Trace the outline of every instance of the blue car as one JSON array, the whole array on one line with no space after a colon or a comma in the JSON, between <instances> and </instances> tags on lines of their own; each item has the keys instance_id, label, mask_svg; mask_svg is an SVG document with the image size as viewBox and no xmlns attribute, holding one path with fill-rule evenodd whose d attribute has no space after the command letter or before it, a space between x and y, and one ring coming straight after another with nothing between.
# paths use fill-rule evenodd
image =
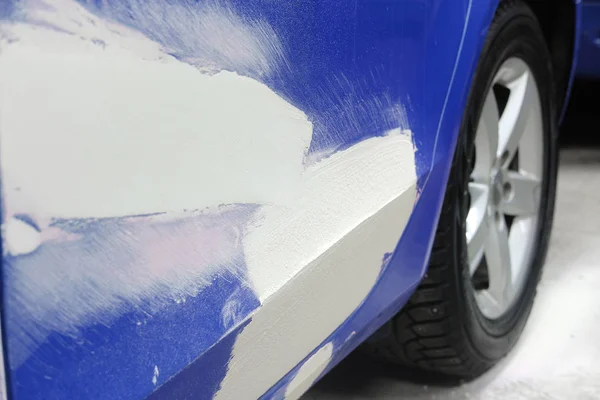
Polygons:
<instances>
[{"instance_id":1,"label":"blue car","mask_svg":"<svg viewBox=\"0 0 600 400\"><path fill-rule=\"evenodd\" d=\"M355 348L390 362L459 379L475 379L494 365L515 346L532 307L551 232L556 191L558 127L574 75L593 77L600 71L600 2L559 0L0 0L0 143L2 238L2 399L296 399Z\"/></svg>"}]
</instances>

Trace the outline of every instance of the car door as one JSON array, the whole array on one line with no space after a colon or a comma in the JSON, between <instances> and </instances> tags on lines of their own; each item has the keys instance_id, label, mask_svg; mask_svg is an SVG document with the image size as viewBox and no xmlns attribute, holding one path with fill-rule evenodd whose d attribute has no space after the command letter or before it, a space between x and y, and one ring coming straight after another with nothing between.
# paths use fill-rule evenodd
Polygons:
<instances>
[{"instance_id":1,"label":"car door","mask_svg":"<svg viewBox=\"0 0 600 400\"><path fill-rule=\"evenodd\" d=\"M364 303L387 270L403 281L397 293L408 291L422 273L436 210L434 205L413 248L422 255L416 264L390 260L436 163L441 178L453 144L452 133L440 139L445 150L435 153L438 134L470 10L469 1L420 0L174 1L110 0L41 0L7 3L1 9L0 88L0 161L2 169L3 325L9 391L16 399L53 398L258 398L280 381L290 385L289 373L317 348L319 355L289 390L294 397L317 378L351 335L331 336Z\"/></svg>"}]
</instances>

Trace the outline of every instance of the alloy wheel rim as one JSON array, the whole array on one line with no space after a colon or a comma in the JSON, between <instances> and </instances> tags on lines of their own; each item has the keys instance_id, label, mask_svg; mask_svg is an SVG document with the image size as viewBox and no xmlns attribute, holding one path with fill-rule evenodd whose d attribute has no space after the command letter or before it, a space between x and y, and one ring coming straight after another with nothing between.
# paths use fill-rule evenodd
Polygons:
<instances>
[{"instance_id":1,"label":"alloy wheel rim","mask_svg":"<svg viewBox=\"0 0 600 400\"><path fill-rule=\"evenodd\" d=\"M477 304L483 315L490 319L499 319L514 305L523 291L529 271L537 234L541 189L544 176L544 146L542 109L536 81L530 69L524 61L518 58L510 58L501 65L487 94L475 135L474 159L470 169L470 177L468 186L469 206L466 223L466 234L469 270L471 275Z\"/></svg>"}]
</instances>

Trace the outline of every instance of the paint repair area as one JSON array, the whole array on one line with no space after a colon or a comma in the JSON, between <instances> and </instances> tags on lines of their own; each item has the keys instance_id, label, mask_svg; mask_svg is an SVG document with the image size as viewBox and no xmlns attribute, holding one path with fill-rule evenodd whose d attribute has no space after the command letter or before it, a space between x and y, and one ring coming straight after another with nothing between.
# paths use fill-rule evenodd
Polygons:
<instances>
[{"instance_id":1,"label":"paint repair area","mask_svg":"<svg viewBox=\"0 0 600 400\"><path fill-rule=\"evenodd\" d=\"M111 0L101 6L66 0L30 0L17 3L13 16L0 22L0 154L3 210L2 221L8 360L15 379L36 379L37 374L58 387L71 358L76 360L82 374L103 373L97 354L111 351L113 331L122 326L125 340L149 347L162 342L164 360L146 360L130 354L126 372L106 369L106 375L127 374L133 395L146 396L234 332L235 339L222 360L223 374L215 385L215 398L258 397L320 345L364 301L383 270L385 255L395 250L416 200L415 152L411 130L404 122L354 143L320 146L316 155L310 144L321 140L313 127L319 118L305 112L265 84L269 75L287 73L284 41L264 20L247 20L219 2L170 4L149 1L145 18L129 25L115 18L119 11ZM298 397L326 367L334 347L327 343L303 364L288 388L290 398ZM58 366L43 367L44 353L56 351L57 343L68 344ZM392 107L398 121L407 121L401 103ZM166 331L179 323L188 334L173 336ZM133 16L142 6L135 1L123 1ZM196 339L187 347L174 342L190 335ZM307 323L315 327L308 333L300 333ZM184 349L179 352L168 351L175 345Z\"/></svg>"}]
</instances>

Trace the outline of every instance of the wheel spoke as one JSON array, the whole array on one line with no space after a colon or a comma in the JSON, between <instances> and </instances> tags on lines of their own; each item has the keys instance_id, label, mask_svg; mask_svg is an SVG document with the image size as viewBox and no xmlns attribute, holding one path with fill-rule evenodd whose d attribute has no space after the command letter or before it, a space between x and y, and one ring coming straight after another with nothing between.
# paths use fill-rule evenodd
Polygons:
<instances>
[{"instance_id":1,"label":"wheel spoke","mask_svg":"<svg viewBox=\"0 0 600 400\"><path fill-rule=\"evenodd\" d=\"M467 218L466 241L467 239L468 258L471 275L473 275L483 256L485 242L488 234L487 213L487 209L489 201L489 188L487 185L475 183L469 183L469 191L471 198L471 206Z\"/></svg>"},{"instance_id":2,"label":"wheel spoke","mask_svg":"<svg viewBox=\"0 0 600 400\"><path fill-rule=\"evenodd\" d=\"M511 86L516 81L529 71L527 65L521 60L517 58L513 58L506 61L499 70L495 78L495 83L499 83L506 86Z\"/></svg>"},{"instance_id":3,"label":"wheel spoke","mask_svg":"<svg viewBox=\"0 0 600 400\"><path fill-rule=\"evenodd\" d=\"M515 172L508 171L506 183L509 186L507 195L502 204L502 211L506 214L514 216L522 216L533 215L538 211L539 203L540 187L541 183L539 179Z\"/></svg>"},{"instance_id":4,"label":"wheel spoke","mask_svg":"<svg viewBox=\"0 0 600 400\"><path fill-rule=\"evenodd\" d=\"M477 157L475 167L472 173L472 178L477 181L487 180L496 159L496 155L498 147L499 118L498 107L494 93L491 91L487 95L477 128L475 143Z\"/></svg>"},{"instance_id":5,"label":"wheel spoke","mask_svg":"<svg viewBox=\"0 0 600 400\"><path fill-rule=\"evenodd\" d=\"M484 102L475 137L475 152L468 161L475 160L470 176L469 191L472 199L466 222L469 267L471 274L473 288L480 311L488 318L495 320L505 314L515 302L524 287L538 227L537 213L539 209L542 183L544 176L544 136L543 111L535 77L526 62L519 57L512 57L503 61L493 79ZM487 268L478 270L479 266Z\"/></svg>"},{"instance_id":6,"label":"wheel spoke","mask_svg":"<svg viewBox=\"0 0 600 400\"><path fill-rule=\"evenodd\" d=\"M495 301L499 306L503 306L510 297L510 291L512 284L512 267L510 254L508 230L503 215L498 216L493 216L489 218L489 232L485 247L485 255L488 269L489 283L488 293Z\"/></svg>"},{"instance_id":7,"label":"wheel spoke","mask_svg":"<svg viewBox=\"0 0 600 400\"><path fill-rule=\"evenodd\" d=\"M535 97L535 88L530 73L526 71L519 71L513 78L505 83L510 92L506 106L499 122L499 142L497 155L503 162L505 167L509 164L517 150L520 141L529 124Z\"/></svg>"}]
</instances>

